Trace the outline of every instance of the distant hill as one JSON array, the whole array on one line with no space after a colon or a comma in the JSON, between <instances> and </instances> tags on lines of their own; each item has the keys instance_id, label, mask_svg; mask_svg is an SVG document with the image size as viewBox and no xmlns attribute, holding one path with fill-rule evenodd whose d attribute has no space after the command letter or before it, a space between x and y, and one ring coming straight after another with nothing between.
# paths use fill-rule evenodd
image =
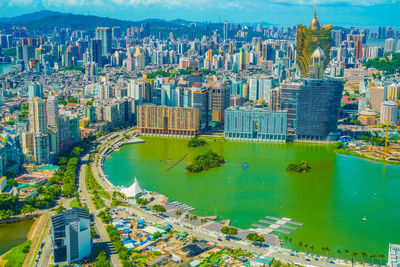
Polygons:
<instances>
[{"instance_id":1,"label":"distant hill","mask_svg":"<svg viewBox=\"0 0 400 267\"><path fill-rule=\"evenodd\" d=\"M64 13L47 10L43 10L36 12L22 15L14 17L4 17L0 18L0 22L11 24L15 24L24 23L40 19L45 17L59 15L67 15Z\"/></svg>"}]
</instances>

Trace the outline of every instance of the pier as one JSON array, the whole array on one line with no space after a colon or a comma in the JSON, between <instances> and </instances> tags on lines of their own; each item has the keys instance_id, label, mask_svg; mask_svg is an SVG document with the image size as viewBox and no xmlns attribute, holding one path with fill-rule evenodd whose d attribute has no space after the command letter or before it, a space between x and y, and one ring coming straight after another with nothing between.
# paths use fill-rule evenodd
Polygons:
<instances>
[{"instance_id":1,"label":"pier","mask_svg":"<svg viewBox=\"0 0 400 267\"><path fill-rule=\"evenodd\" d=\"M182 161L183 161L183 159L187 156L186 152L179 160L166 169L166 171L168 171L177 165Z\"/></svg>"},{"instance_id":2,"label":"pier","mask_svg":"<svg viewBox=\"0 0 400 267\"><path fill-rule=\"evenodd\" d=\"M299 227L305 225L302 223L293 221L292 219L284 217L285 218L281 218L269 216L265 216L266 220L259 220L259 224L252 224L259 232L266 233L277 232L287 234L291 234L293 230L294 231L298 229Z\"/></svg>"}]
</instances>

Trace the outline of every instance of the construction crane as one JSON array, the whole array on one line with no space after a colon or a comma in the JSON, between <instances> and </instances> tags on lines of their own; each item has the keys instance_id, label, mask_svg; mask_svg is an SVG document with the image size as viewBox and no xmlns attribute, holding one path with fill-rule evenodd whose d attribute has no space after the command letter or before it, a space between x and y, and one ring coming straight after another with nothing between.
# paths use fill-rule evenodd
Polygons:
<instances>
[{"instance_id":1,"label":"construction crane","mask_svg":"<svg viewBox=\"0 0 400 267\"><path fill-rule=\"evenodd\" d=\"M385 143L384 156L384 160L386 160L390 149L390 146L388 142L389 136L389 126L399 127L399 126L392 124L388 121L385 123L382 124L384 125L386 129L385 136Z\"/></svg>"}]
</instances>

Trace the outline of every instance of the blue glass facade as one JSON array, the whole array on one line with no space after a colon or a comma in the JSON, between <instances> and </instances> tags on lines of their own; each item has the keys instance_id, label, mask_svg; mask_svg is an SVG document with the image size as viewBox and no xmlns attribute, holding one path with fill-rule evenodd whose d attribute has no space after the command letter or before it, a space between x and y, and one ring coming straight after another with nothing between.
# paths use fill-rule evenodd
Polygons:
<instances>
[{"instance_id":1,"label":"blue glass facade","mask_svg":"<svg viewBox=\"0 0 400 267\"><path fill-rule=\"evenodd\" d=\"M225 131L224 129L225 138L230 139L250 140L271 141L285 142L287 133L287 111L270 111L266 109L247 107L231 107L225 110Z\"/></svg>"}]
</instances>

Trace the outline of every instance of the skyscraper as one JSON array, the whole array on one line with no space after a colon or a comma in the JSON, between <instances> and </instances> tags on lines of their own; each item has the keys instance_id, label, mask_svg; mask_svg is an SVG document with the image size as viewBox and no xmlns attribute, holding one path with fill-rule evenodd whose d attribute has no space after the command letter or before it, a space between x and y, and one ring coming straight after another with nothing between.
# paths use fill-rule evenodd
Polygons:
<instances>
[{"instance_id":1,"label":"skyscraper","mask_svg":"<svg viewBox=\"0 0 400 267\"><path fill-rule=\"evenodd\" d=\"M314 52L318 46L323 50L326 56L325 67L329 62L330 58L331 38L331 30L332 26L328 25L321 27L316 15L316 9L315 7L314 16L308 28L302 25L298 25L297 35L296 39L297 55L296 59L302 78L306 78L309 73L309 69L311 61L311 57Z\"/></svg>"},{"instance_id":2,"label":"skyscraper","mask_svg":"<svg viewBox=\"0 0 400 267\"><path fill-rule=\"evenodd\" d=\"M43 97L43 89L41 84L37 83L33 83L29 85L28 86L28 97L30 100L34 97L44 98Z\"/></svg>"},{"instance_id":3,"label":"skyscraper","mask_svg":"<svg viewBox=\"0 0 400 267\"><path fill-rule=\"evenodd\" d=\"M102 51L102 56L106 56L107 54L111 52L112 38L112 33L110 28L106 27L97 27L96 30L96 39L101 39Z\"/></svg>"},{"instance_id":4,"label":"skyscraper","mask_svg":"<svg viewBox=\"0 0 400 267\"><path fill-rule=\"evenodd\" d=\"M47 133L46 112L46 101L43 99L37 97L33 97L29 102L29 129L31 132L38 133Z\"/></svg>"},{"instance_id":5,"label":"skyscraper","mask_svg":"<svg viewBox=\"0 0 400 267\"><path fill-rule=\"evenodd\" d=\"M57 126L58 124L58 101L57 96L53 95L50 95L47 100L47 122L48 126Z\"/></svg>"},{"instance_id":6,"label":"skyscraper","mask_svg":"<svg viewBox=\"0 0 400 267\"><path fill-rule=\"evenodd\" d=\"M229 24L227 20L224 21L223 30L223 38L224 42L228 40L228 30Z\"/></svg>"},{"instance_id":7,"label":"skyscraper","mask_svg":"<svg viewBox=\"0 0 400 267\"><path fill-rule=\"evenodd\" d=\"M92 39L90 43L90 61L93 62L97 63L100 65L101 65L102 49L102 40L100 39Z\"/></svg>"}]
</instances>

